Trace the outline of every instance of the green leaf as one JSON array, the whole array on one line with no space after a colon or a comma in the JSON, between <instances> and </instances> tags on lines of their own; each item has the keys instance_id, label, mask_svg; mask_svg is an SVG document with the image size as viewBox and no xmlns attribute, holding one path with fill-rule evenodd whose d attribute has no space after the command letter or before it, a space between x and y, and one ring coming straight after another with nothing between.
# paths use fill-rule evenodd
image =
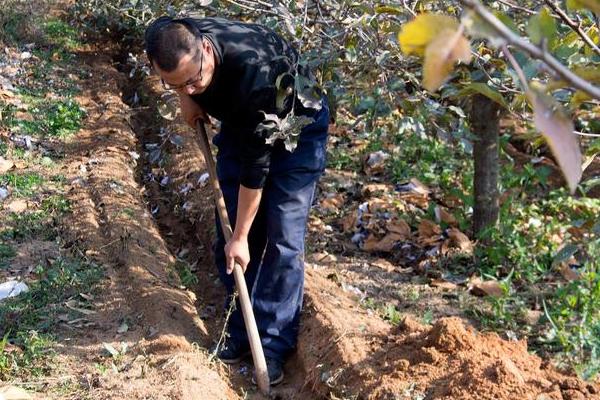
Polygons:
<instances>
[{"instance_id":1,"label":"green leaf","mask_svg":"<svg viewBox=\"0 0 600 400\"><path fill-rule=\"evenodd\" d=\"M577 252L578 248L577 246L572 244L567 244L569 245L564 246L556 255L553 260L552 265L555 266L567 261Z\"/></svg>"},{"instance_id":2,"label":"green leaf","mask_svg":"<svg viewBox=\"0 0 600 400\"><path fill-rule=\"evenodd\" d=\"M508 110L509 107L507 103L502 94L498 92L486 84L479 82L472 82L464 87L464 88L457 93L457 97L477 93L481 94L485 96L499 104Z\"/></svg>"},{"instance_id":3,"label":"green leaf","mask_svg":"<svg viewBox=\"0 0 600 400\"><path fill-rule=\"evenodd\" d=\"M499 11L495 11L494 14L499 20L516 34L520 34L519 30L517 26L513 20L507 15Z\"/></svg>"},{"instance_id":4,"label":"green leaf","mask_svg":"<svg viewBox=\"0 0 600 400\"><path fill-rule=\"evenodd\" d=\"M265 116L264 121L257 126L257 131L266 131L267 135L265 142L268 144L274 144L276 140L280 139L284 140L285 148L290 152L294 150L297 144L297 141L302 129L303 128L314 121L314 119L303 115L298 116L291 112L283 118L279 118L276 114L269 114L262 112Z\"/></svg>"},{"instance_id":5,"label":"green leaf","mask_svg":"<svg viewBox=\"0 0 600 400\"><path fill-rule=\"evenodd\" d=\"M551 15L551 14L547 7L543 7L539 13L531 17L527 26L527 31L531 40L535 45L540 44L545 38L551 48L556 36L556 30L557 28L555 19Z\"/></svg>"},{"instance_id":6,"label":"green leaf","mask_svg":"<svg viewBox=\"0 0 600 400\"><path fill-rule=\"evenodd\" d=\"M487 39L492 47L500 47L506 43L506 40L498 34L497 30L490 24L481 18L473 11L469 11L462 16L462 21L466 29L472 38Z\"/></svg>"},{"instance_id":7,"label":"green leaf","mask_svg":"<svg viewBox=\"0 0 600 400\"><path fill-rule=\"evenodd\" d=\"M402 15L403 11L400 7L396 7L391 5L376 5L374 9L376 14L383 14Z\"/></svg>"}]
</instances>

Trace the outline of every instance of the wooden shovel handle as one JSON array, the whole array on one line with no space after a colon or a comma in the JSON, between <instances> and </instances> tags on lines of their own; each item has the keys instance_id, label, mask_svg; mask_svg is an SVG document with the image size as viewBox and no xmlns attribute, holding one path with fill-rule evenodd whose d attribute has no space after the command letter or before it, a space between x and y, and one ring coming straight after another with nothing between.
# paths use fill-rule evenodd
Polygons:
<instances>
[{"instance_id":1,"label":"wooden shovel handle","mask_svg":"<svg viewBox=\"0 0 600 400\"><path fill-rule=\"evenodd\" d=\"M234 278L239 297L254 363L258 387L263 394L268 394L270 385L265 358L245 280L244 273L240 265L236 262L233 269ZM226 241L229 241L233 233L231 227L223 195L216 174L216 169L207 134L203 121L198 120L197 125L197 129L200 144L205 160L209 175L209 180L213 190L216 205L223 233Z\"/></svg>"}]
</instances>

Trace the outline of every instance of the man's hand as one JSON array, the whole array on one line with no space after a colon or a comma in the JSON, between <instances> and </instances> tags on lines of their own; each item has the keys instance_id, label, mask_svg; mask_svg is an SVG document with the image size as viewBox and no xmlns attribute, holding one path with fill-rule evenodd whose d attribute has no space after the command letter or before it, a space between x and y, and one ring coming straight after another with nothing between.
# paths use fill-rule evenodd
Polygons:
<instances>
[{"instance_id":1,"label":"man's hand","mask_svg":"<svg viewBox=\"0 0 600 400\"><path fill-rule=\"evenodd\" d=\"M225 251L227 270L227 274L232 274L234 267L234 263L237 262L241 267L244 273L250 260L249 247L247 238L240 238L232 237L232 239L227 243L225 247Z\"/></svg>"},{"instance_id":2,"label":"man's hand","mask_svg":"<svg viewBox=\"0 0 600 400\"><path fill-rule=\"evenodd\" d=\"M196 124L199 119L206 121L209 120L204 110L195 102L194 102L190 96L184 93L179 93L180 104L182 115L187 124L194 128L196 127Z\"/></svg>"}]
</instances>

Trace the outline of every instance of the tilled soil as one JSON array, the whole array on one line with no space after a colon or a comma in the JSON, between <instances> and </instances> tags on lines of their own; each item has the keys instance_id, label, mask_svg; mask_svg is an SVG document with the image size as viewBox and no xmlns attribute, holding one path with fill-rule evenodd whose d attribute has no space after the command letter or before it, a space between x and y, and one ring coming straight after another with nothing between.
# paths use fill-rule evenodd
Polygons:
<instances>
[{"instance_id":1,"label":"tilled soil","mask_svg":"<svg viewBox=\"0 0 600 400\"><path fill-rule=\"evenodd\" d=\"M223 293L211 260L213 214L210 189L203 184L204 162L193 132L177 121L169 124L157 117L155 103L160 91L156 76L133 81L115 67L115 49L99 48L79 55L77 67L91 74L77 100L89 113L84 129L67 145L65 174L71 183L70 198L74 208L64 227L70 245L106 266L106 277L101 296L95 300L98 309L93 327L60 343L61 358L86 386L88 399L215 399L260 398L251 382L251 366L247 363L229 369L210 358L209 349L216 344L223 328L222 309ZM562 374L536 356L528 353L525 342L506 341L494 334L480 334L457 318L442 318L429 327L407 318L396 328L370 313L328 277L332 268L309 263L306 273L305 307L297 354L286 364L286 383L274 390L271 398L292 399L332 398L388 399L597 399L599 387ZM113 369L101 374L94 365L103 359L103 342L119 349L128 345ZM194 292L182 288L176 269L178 261L191 265L198 282L192 285ZM161 149L161 162L151 155L156 142Z\"/></svg>"}]
</instances>

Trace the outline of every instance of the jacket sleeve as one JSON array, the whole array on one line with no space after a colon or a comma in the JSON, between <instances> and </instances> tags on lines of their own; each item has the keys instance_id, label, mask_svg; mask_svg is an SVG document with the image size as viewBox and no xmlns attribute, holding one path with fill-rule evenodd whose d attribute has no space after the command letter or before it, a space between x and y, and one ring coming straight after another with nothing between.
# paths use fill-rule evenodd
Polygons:
<instances>
[{"instance_id":1,"label":"jacket sleeve","mask_svg":"<svg viewBox=\"0 0 600 400\"><path fill-rule=\"evenodd\" d=\"M242 147L240 183L243 186L252 189L258 189L264 187L270 167L272 146L266 143L264 138L252 132L248 132L242 136L241 143Z\"/></svg>"},{"instance_id":2,"label":"jacket sleeve","mask_svg":"<svg viewBox=\"0 0 600 400\"><path fill-rule=\"evenodd\" d=\"M267 135L264 131L256 128L264 119L264 114L277 114L282 117L288 114L291 108L292 96L287 97L282 110L277 108L277 91L276 82L278 77L283 74L291 74L294 70L288 57L278 57L267 66L257 67L250 73L253 77L252 82L247 92L247 107L245 111L249 116L251 129L243 133L241 139L241 171L240 182L243 186L254 189L264 187L270 166L273 145L267 144L265 140ZM294 85L292 80L288 85Z\"/></svg>"}]
</instances>

